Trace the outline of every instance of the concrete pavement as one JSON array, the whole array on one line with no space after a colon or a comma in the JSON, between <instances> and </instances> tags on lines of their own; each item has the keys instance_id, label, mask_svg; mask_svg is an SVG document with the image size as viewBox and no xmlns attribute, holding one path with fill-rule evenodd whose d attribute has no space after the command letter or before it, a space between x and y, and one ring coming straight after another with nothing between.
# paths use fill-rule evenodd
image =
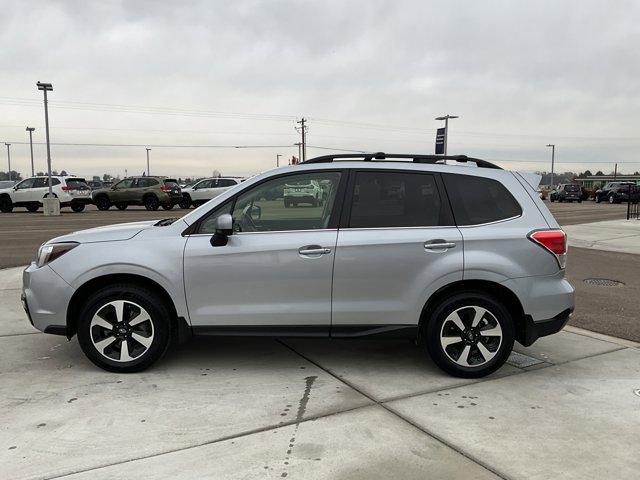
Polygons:
<instances>
[{"instance_id":1,"label":"concrete pavement","mask_svg":"<svg viewBox=\"0 0 640 480\"><path fill-rule=\"evenodd\" d=\"M562 226L567 234L570 246L625 253L640 255L640 220L631 220L621 219Z\"/></svg>"},{"instance_id":2,"label":"concrete pavement","mask_svg":"<svg viewBox=\"0 0 640 480\"><path fill-rule=\"evenodd\" d=\"M449 377L438 370L419 348L406 341L303 339L195 339L168 354L157 366L141 374L121 375L103 372L85 359L76 342L35 332L19 309L19 268L0 272L0 332L0 424L2 479L74 478L95 480L121 478L301 478L361 479L384 478L581 478L638 478L640 439L640 351L637 344L594 336L582 330L568 331L543 339L530 348L519 347L508 364L489 378L474 381Z\"/></svg>"}]
</instances>

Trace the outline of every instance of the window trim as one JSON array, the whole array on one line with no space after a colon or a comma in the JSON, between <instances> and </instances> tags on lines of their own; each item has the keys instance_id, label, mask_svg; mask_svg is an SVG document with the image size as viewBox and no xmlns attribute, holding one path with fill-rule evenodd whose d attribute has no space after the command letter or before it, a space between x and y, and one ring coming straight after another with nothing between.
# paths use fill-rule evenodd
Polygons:
<instances>
[{"instance_id":1,"label":"window trim","mask_svg":"<svg viewBox=\"0 0 640 480\"><path fill-rule=\"evenodd\" d=\"M339 228L354 231L360 230L417 229L452 228L457 226L453 215L452 209L440 172L416 170L389 168L378 168L374 169L360 168L354 168L349 170L349 183L347 186L347 193L344 199L345 206L342 210L342 214L340 220ZM433 177L437 190L441 200L441 210L440 215L444 216L444 225L406 226L374 227L352 227L349 225L355 189L356 178L358 173L381 173L395 173L406 174L427 175Z\"/></svg>"},{"instance_id":2,"label":"window trim","mask_svg":"<svg viewBox=\"0 0 640 480\"><path fill-rule=\"evenodd\" d=\"M284 233L329 231L338 230L343 207L345 194L347 186L347 180L350 175L350 169L340 168L334 168L330 169L322 169L314 170L294 171L268 177L243 189L205 213L189 227L182 232L182 236L212 236L212 233L201 233L200 229L205 220L219 210L224 208L231 202L231 212L233 212L237 198L247 192L267 182L278 179L296 175L327 173L340 173L340 178L336 195L327 228L321 229L293 230L280 230L256 232L234 232L233 235L252 234L257 233L261 234L270 233Z\"/></svg>"}]
</instances>

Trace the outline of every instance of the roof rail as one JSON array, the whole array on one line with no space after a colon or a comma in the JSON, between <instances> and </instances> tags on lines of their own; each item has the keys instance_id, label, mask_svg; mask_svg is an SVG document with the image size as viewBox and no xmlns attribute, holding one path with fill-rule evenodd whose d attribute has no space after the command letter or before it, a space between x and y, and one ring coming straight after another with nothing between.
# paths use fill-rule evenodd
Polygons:
<instances>
[{"instance_id":1,"label":"roof rail","mask_svg":"<svg viewBox=\"0 0 640 480\"><path fill-rule=\"evenodd\" d=\"M477 167L484 168L500 169L502 168L488 161L462 155L451 155L447 156L443 155L415 154L387 154L383 152L375 153L336 154L317 157L305 161L300 164L331 163L337 160L353 160L368 161L394 159L410 159L414 163L435 164L450 160L462 163L470 162L475 163Z\"/></svg>"}]
</instances>

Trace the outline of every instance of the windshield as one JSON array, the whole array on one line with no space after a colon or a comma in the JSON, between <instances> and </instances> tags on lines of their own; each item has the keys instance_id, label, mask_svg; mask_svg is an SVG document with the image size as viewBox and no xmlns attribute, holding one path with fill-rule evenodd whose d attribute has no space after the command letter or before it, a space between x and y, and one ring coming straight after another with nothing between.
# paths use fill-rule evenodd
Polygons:
<instances>
[{"instance_id":1,"label":"windshield","mask_svg":"<svg viewBox=\"0 0 640 480\"><path fill-rule=\"evenodd\" d=\"M83 178L75 178L73 179L66 179L66 184L73 189L80 190L89 189L89 187Z\"/></svg>"}]
</instances>

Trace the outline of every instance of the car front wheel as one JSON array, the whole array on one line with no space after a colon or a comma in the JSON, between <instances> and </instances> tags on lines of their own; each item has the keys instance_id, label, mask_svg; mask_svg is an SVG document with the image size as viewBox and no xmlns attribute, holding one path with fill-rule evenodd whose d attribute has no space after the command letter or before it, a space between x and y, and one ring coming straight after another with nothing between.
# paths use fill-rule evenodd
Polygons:
<instances>
[{"instance_id":1,"label":"car front wheel","mask_svg":"<svg viewBox=\"0 0 640 480\"><path fill-rule=\"evenodd\" d=\"M74 212L79 213L85 210L85 204L81 203L77 203L79 204L73 204L72 203L71 208Z\"/></svg>"},{"instance_id":2,"label":"car front wheel","mask_svg":"<svg viewBox=\"0 0 640 480\"><path fill-rule=\"evenodd\" d=\"M108 197L103 195L96 198L94 202L98 210L105 211L109 209L111 205L111 203Z\"/></svg>"},{"instance_id":3,"label":"car front wheel","mask_svg":"<svg viewBox=\"0 0 640 480\"><path fill-rule=\"evenodd\" d=\"M192 204L191 197L188 195L184 195L179 205L181 209L188 209L190 208Z\"/></svg>"},{"instance_id":4,"label":"car front wheel","mask_svg":"<svg viewBox=\"0 0 640 480\"><path fill-rule=\"evenodd\" d=\"M488 295L481 292L468 291L453 295L440 303L427 320L424 336L426 349L433 361L443 370L452 375L465 378L477 378L491 374L505 363L511 352L514 341L514 330L513 321L508 311L499 301Z\"/></svg>"},{"instance_id":5,"label":"car front wheel","mask_svg":"<svg viewBox=\"0 0 640 480\"><path fill-rule=\"evenodd\" d=\"M118 284L106 287L89 296L80 312L78 319L78 339L83 352L94 364L108 371L127 373L144 370L160 358L168 348L170 336L170 313L163 299L153 292L137 285Z\"/></svg>"},{"instance_id":6,"label":"car front wheel","mask_svg":"<svg viewBox=\"0 0 640 480\"><path fill-rule=\"evenodd\" d=\"M13 209L13 204L11 199L9 196L5 195L5 196L0 197L0 211L4 213L10 213Z\"/></svg>"},{"instance_id":7,"label":"car front wheel","mask_svg":"<svg viewBox=\"0 0 640 480\"><path fill-rule=\"evenodd\" d=\"M165 210L169 210L173 209L174 205L172 204L162 204L162 208Z\"/></svg>"},{"instance_id":8,"label":"car front wheel","mask_svg":"<svg viewBox=\"0 0 640 480\"><path fill-rule=\"evenodd\" d=\"M148 196L144 198L144 203L143 201L145 208L149 211L154 211L158 210L159 206L160 206L158 198L154 195L148 195Z\"/></svg>"}]
</instances>

